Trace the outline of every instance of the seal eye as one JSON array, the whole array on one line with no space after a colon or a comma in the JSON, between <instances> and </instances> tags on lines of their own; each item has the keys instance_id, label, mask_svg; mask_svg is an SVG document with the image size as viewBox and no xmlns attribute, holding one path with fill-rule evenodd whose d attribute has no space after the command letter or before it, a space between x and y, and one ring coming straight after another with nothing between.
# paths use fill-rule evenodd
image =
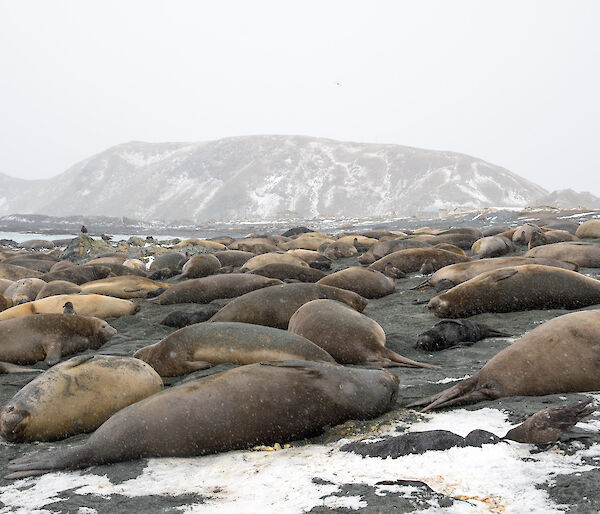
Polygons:
<instances>
[{"instance_id":1,"label":"seal eye","mask_svg":"<svg viewBox=\"0 0 600 514\"><path fill-rule=\"evenodd\" d=\"M7 410L7 412L11 412L14 411L15 407L14 406L10 406Z\"/></svg>"}]
</instances>

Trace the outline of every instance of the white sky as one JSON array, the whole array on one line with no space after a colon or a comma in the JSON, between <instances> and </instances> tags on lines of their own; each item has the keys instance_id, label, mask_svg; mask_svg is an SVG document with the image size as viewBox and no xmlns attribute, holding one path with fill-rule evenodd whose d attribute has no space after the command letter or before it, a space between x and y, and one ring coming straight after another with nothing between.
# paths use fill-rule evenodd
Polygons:
<instances>
[{"instance_id":1,"label":"white sky","mask_svg":"<svg viewBox=\"0 0 600 514\"><path fill-rule=\"evenodd\" d=\"M499 164L551 190L566 187L600 193L600 1L503 0L321 1L148 1L56 1L0 0L0 171L21 178L38 178L56 175L83 158L125 141L198 141L236 135L265 134L301 134L353 141L390 143L463 152Z\"/></svg>"}]
</instances>

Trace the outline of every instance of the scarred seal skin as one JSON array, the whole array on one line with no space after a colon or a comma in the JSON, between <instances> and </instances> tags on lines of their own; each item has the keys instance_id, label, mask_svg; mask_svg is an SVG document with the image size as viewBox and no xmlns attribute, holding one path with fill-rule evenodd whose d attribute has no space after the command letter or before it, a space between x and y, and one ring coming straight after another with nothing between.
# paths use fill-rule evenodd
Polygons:
<instances>
[{"instance_id":1,"label":"scarred seal skin","mask_svg":"<svg viewBox=\"0 0 600 514\"><path fill-rule=\"evenodd\" d=\"M409 407L425 405L424 411L457 405L475 403L481 401L513 396L539 396L556 393L596 391L600 389L600 348L597 343L600 332L600 309L567 314L553 319L539 326L489 360L477 374L440 393L409 405Z\"/></svg>"},{"instance_id":2,"label":"scarred seal skin","mask_svg":"<svg viewBox=\"0 0 600 514\"><path fill-rule=\"evenodd\" d=\"M134 358L103 355L87 355L75 357L55 366L22 388L0 411L0 435L6 440L15 442L55 440L94 430L116 412L161 390L164 384L156 372L146 363Z\"/></svg>"},{"instance_id":3,"label":"scarred seal skin","mask_svg":"<svg viewBox=\"0 0 600 514\"><path fill-rule=\"evenodd\" d=\"M119 411L94 432L84 444L18 459L9 463L10 479L61 469L71 469L148 457L189 457L295 440L316 435L333 426L351 419L368 419L381 415L393 407L397 395L398 378L386 370L353 368L307 361L286 361L248 365L167 389Z\"/></svg>"},{"instance_id":4,"label":"scarred seal skin","mask_svg":"<svg viewBox=\"0 0 600 514\"><path fill-rule=\"evenodd\" d=\"M335 361L327 352L303 337L280 329L244 323L214 322L216 323L199 323L178 330L159 342L142 348L133 355L148 363L162 376L178 376L226 362L243 365L264 361L297 359L335 363Z\"/></svg>"}]
</instances>

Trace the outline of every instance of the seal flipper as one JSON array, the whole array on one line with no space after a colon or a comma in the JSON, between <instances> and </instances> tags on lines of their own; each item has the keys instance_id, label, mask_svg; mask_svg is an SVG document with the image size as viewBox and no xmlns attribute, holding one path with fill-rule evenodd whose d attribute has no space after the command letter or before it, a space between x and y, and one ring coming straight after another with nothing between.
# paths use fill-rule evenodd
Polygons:
<instances>
[{"instance_id":1,"label":"seal flipper","mask_svg":"<svg viewBox=\"0 0 600 514\"><path fill-rule=\"evenodd\" d=\"M422 412L426 412L430 410L461 404L475 403L483 400L495 398L495 395L491 394L487 387L481 387L478 383L478 376L477 375L461 382L452 387L437 394L407 405L408 408L412 407L426 405Z\"/></svg>"},{"instance_id":2,"label":"seal flipper","mask_svg":"<svg viewBox=\"0 0 600 514\"><path fill-rule=\"evenodd\" d=\"M44 371L40 369L28 368L10 363L0 361L0 374L19 373L42 372Z\"/></svg>"},{"instance_id":3,"label":"seal flipper","mask_svg":"<svg viewBox=\"0 0 600 514\"><path fill-rule=\"evenodd\" d=\"M61 450L53 450L43 453L39 453L22 457L9 462L6 468L10 473L4 477L8 479L14 479L43 474L57 470L76 469L102 463L102 461L93 459L91 447L86 443Z\"/></svg>"},{"instance_id":4,"label":"seal flipper","mask_svg":"<svg viewBox=\"0 0 600 514\"><path fill-rule=\"evenodd\" d=\"M186 361L185 364L186 371L189 373L202 370L208 369L214 366L213 365L213 364L209 362L203 361Z\"/></svg>"},{"instance_id":5,"label":"seal flipper","mask_svg":"<svg viewBox=\"0 0 600 514\"><path fill-rule=\"evenodd\" d=\"M491 328L485 325L480 325L482 337L483 339L487 338L500 337L512 337L512 334L510 334L500 331Z\"/></svg>"},{"instance_id":6,"label":"seal flipper","mask_svg":"<svg viewBox=\"0 0 600 514\"><path fill-rule=\"evenodd\" d=\"M383 358L379 361L368 361L371 362L382 362L381 367L410 367L432 369L440 369L439 366L426 363L419 362L402 356L394 352L388 348L384 347Z\"/></svg>"}]
</instances>

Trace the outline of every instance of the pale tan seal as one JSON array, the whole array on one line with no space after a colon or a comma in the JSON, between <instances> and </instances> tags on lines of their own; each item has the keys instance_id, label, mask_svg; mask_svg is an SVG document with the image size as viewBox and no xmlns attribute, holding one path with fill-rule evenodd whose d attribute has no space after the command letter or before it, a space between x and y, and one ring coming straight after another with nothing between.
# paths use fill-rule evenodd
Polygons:
<instances>
[{"instance_id":1,"label":"pale tan seal","mask_svg":"<svg viewBox=\"0 0 600 514\"><path fill-rule=\"evenodd\" d=\"M130 301L97 294L76 294L72 295L57 295L48 297L43 299L25 303L8 309L0 313L0 320L10 319L37 314L48 313L62 313L65 302L72 302L74 308L77 313L83 316L92 316L104 319L110 317L119 317L127 315L132 315L140 310L140 306Z\"/></svg>"},{"instance_id":2,"label":"pale tan seal","mask_svg":"<svg viewBox=\"0 0 600 514\"><path fill-rule=\"evenodd\" d=\"M133 356L148 363L162 376L178 376L226 362L241 365L246 365L256 362L295 359L335 363L334 359L325 351L305 338L279 329L259 325L243 323L227 323L198 323L178 330L156 344L144 347L137 351Z\"/></svg>"},{"instance_id":3,"label":"pale tan seal","mask_svg":"<svg viewBox=\"0 0 600 514\"><path fill-rule=\"evenodd\" d=\"M9 305L17 305L34 300L35 300L39 292L46 284L43 280L36 278L24 278L26 279L21 279L15 282L6 289L3 294L11 304Z\"/></svg>"},{"instance_id":4,"label":"pale tan seal","mask_svg":"<svg viewBox=\"0 0 600 514\"><path fill-rule=\"evenodd\" d=\"M256 255L255 253L238 250L225 250L223 251L217 252L213 255L219 260L222 267L229 266L236 267L240 267L244 265L248 260Z\"/></svg>"},{"instance_id":5,"label":"pale tan seal","mask_svg":"<svg viewBox=\"0 0 600 514\"><path fill-rule=\"evenodd\" d=\"M1 278L0 279L0 294L3 294L6 289L11 285L14 284L15 281L7 279Z\"/></svg>"},{"instance_id":6,"label":"pale tan seal","mask_svg":"<svg viewBox=\"0 0 600 514\"><path fill-rule=\"evenodd\" d=\"M497 236L488 236L475 241L471 248L471 254L480 256L482 258L487 258L498 257L507 254L515 249L514 245L511 240L505 237L496 235Z\"/></svg>"},{"instance_id":7,"label":"pale tan seal","mask_svg":"<svg viewBox=\"0 0 600 514\"><path fill-rule=\"evenodd\" d=\"M352 291L367 299L378 298L392 294L395 290L395 285L392 279L377 271L360 267L351 267L336 272L322 278L316 283L333 286Z\"/></svg>"},{"instance_id":8,"label":"pale tan seal","mask_svg":"<svg viewBox=\"0 0 600 514\"><path fill-rule=\"evenodd\" d=\"M287 253L263 253L265 254L258 255L250 259L243 265L242 270L249 270L251 271L268 264L277 263L285 263L300 266L307 267L309 266L303 259Z\"/></svg>"},{"instance_id":9,"label":"pale tan seal","mask_svg":"<svg viewBox=\"0 0 600 514\"><path fill-rule=\"evenodd\" d=\"M88 355L75 357L55 366L22 388L0 411L0 436L9 441L51 441L95 430L116 412L162 390L163 386L162 380L152 368L141 360L128 357L101 355Z\"/></svg>"},{"instance_id":10,"label":"pale tan seal","mask_svg":"<svg viewBox=\"0 0 600 514\"><path fill-rule=\"evenodd\" d=\"M591 243L581 242L563 242L545 245L533 248L525 254L526 257L547 258L571 262L581 267L600 267L600 245Z\"/></svg>"},{"instance_id":11,"label":"pale tan seal","mask_svg":"<svg viewBox=\"0 0 600 514\"><path fill-rule=\"evenodd\" d=\"M200 278L215 274L222 267L220 260L215 256L211 254L200 254L192 257L183 265L182 270L181 279L189 279Z\"/></svg>"},{"instance_id":12,"label":"pale tan seal","mask_svg":"<svg viewBox=\"0 0 600 514\"><path fill-rule=\"evenodd\" d=\"M512 396L538 396L556 393L595 391L600 390L600 349L598 345L598 334L600 330L600 309L572 313L555 318L537 327L519 340L496 355L475 375L440 393L408 406L426 405L424 411L440 408Z\"/></svg>"},{"instance_id":13,"label":"pale tan seal","mask_svg":"<svg viewBox=\"0 0 600 514\"><path fill-rule=\"evenodd\" d=\"M431 261L433 272L445 266L461 262L470 262L470 258L446 250L430 248L414 248L394 252L384 257L369 265L369 269L373 269L377 271L383 272L387 264L391 265L404 273L418 272L426 260Z\"/></svg>"},{"instance_id":14,"label":"pale tan seal","mask_svg":"<svg viewBox=\"0 0 600 514\"><path fill-rule=\"evenodd\" d=\"M39 292L35 299L36 300L40 300L47 297L56 295L69 294L77 294L81 292L81 287L71 282L59 280L48 282Z\"/></svg>"},{"instance_id":15,"label":"pale tan seal","mask_svg":"<svg viewBox=\"0 0 600 514\"><path fill-rule=\"evenodd\" d=\"M15 265L3 262L0 262L0 278L2 278L14 281L24 278L39 278L43 275L40 272L20 266Z\"/></svg>"},{"instance_id":16,"label":"pale tan seal","mask_svg":"<svg viewBox=\"0 0 600 514\"><path fill-rule=\"evenodd\" d=\"M149 457L189 457L301 439L319 434L330 427L351 419L358 420L379 416L393 408L397 394L398 377L386 370L353 368L307 361L284 361L243 366L203 379L172 387L117 412L82 444L22 458L11 462L7 468L11 478L43 473L56 469L72 469Z\"/></svg>"},{"instance_id":17,"label":"pale tan seal","mask_svg":"<svg viewBox=\"0 0 600 514\"><path fill-rule=\"evenodd\" d=\"M205 240L196 238L191 238L182 241L173 246L173 248L179 248L187 246L195 246L213 249L213 250L222 251L226 249L225 245L219 242L209 240Z\"/></svg>"},{"instance_id":18,"label":"pale tan seal","mask_svg":"<svg viewBox=\"0 0 600 514\"><path fill-rule=\"evenodd\" d=\"M116 277L111 277L86 283L81 285L81 292L88 294L93 293L112 297L125 299L140 298L146 298L149 294L169 288L172 285L162 282L158 282L147 278L136 276L120 276Z\"/></svg>"},{"instance_id":19,"label":"pale tan seal","mask_svg":"<svg viewBox=\"0 0 600 514\"><path fill-rule=\"evenodd\" d=\"M401 366L431 368L438 367L432 365L411 360L400 355L385 347L386 337L385 332L378 323L343 303L333 300L321 299L308 302L303 305L294 313L289 322L288 331L304 337L318 346L322 348L340 364L363 364L380 367L392 367Z\"/></svg>"},{"instance_id":20,"label":"pale tan seal","mask_svg":"<svg viewBox=\"0 0 600 514\"><path fill-rule=\"evenodd\" d=\"M597 219L593 220L589 220L581 224L577 230L575 235L580 238L600 238L600 220Z\"/></svg>"}]
</instances>

